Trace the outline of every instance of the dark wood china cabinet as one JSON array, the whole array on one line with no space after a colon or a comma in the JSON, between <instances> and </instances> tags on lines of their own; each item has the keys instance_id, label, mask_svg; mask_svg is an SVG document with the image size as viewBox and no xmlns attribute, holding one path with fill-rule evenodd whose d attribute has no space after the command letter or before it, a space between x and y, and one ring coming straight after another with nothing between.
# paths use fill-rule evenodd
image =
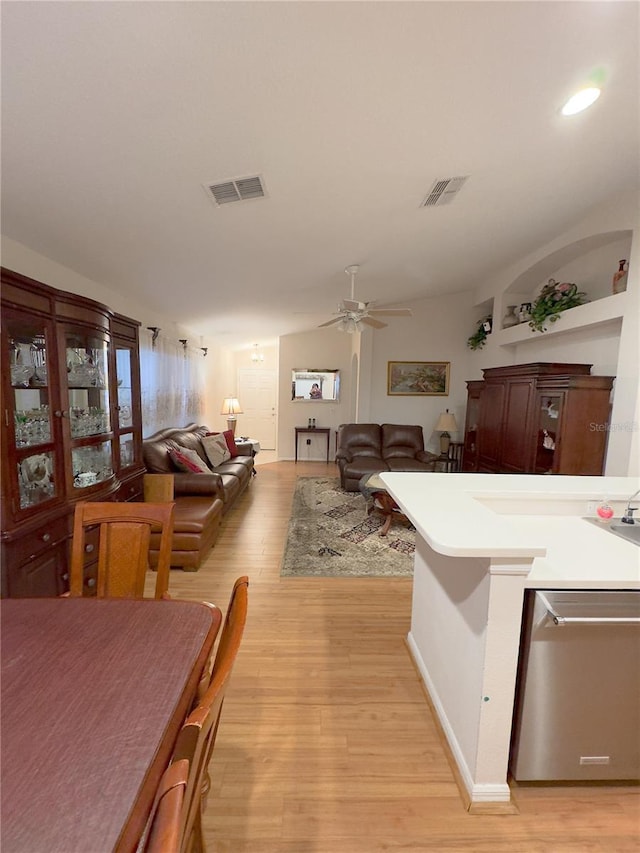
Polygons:
<instances>
[{"instance_id":1,"label":"dark wood china cabinet","mask_svg":"<svg viewBox=\"0 0 640 853\"><path fill-rule=\"evenodd\" d=\"M483 369L484 380L468 381L468 397L465 424L463 470L468 472L597 475L603 474L609 421L611 391L615 377L591 375L591 364L540 363Z\"/></svg>"},{"instance_id":2,"label":"dark wood china cabinet","mask_svg":"<svg viewBox=\"0 0 640 853\"><path fill-rule=\"evenodd\" d=\"M141 500L144 467L142 462L138 322L111 312L109 308L85 297L64 292L2 268L2 490L2 597L53 596L68 589L68 566L74 504L80 500ZM89 589L94 584L95 568L91 543L87 546L86 583Z\"/></svg>"}]
</instances>

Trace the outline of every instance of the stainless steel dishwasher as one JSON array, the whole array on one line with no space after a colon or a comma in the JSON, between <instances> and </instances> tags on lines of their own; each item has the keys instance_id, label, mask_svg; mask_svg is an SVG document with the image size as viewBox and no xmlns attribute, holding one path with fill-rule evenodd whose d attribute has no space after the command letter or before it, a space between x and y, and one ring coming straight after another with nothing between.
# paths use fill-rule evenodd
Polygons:
<instances>
[{"instance_id":1,"label":"stainless steel dishwasher","mask_svg":"<svg viewBox=\"0 0 640 853\"><path fill-rule=\"evenodd\" d=\"M510 769L516 781L570 780L635 780L640 778L640 591L532 591L527 595L515 707Z\"/></svg>"}]
</instances>

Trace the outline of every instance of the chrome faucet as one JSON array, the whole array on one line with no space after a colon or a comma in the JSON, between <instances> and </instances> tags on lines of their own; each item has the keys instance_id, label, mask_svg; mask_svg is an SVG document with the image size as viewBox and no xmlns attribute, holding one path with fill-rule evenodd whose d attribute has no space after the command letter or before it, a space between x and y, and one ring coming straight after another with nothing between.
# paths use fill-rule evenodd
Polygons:
<instances>
[{"instance_id":1,"label":"chrome faucet","mask_svg":"<svg viewBox=\"0 0 640 853\"><path fill-rule=\"evenodd\" d=\"M632 502L640 493L640 487L629 499L627 505L624 515L621 520L623 523L630 524L635 524L635 520L633 514L639 507L631 507Z\"/></svg>"}]
</instances>

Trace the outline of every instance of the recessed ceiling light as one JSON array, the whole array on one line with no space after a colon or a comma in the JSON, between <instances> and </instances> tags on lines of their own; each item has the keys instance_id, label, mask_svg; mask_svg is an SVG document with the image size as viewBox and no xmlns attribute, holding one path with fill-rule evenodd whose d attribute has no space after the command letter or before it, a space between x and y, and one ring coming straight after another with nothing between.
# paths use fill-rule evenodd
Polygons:
<instances>
[{"instance_id":1,"label":"recessed ceiling light","mask_svg":"<svg viewBox=\"0 0 640 853\"><path fill-rule=\"evenodd\" d=\"M600 88L594 87L588 87L579 91L570 98L561 109L561 113L566 116L570 116L579 113L593 104L598 98L601 92Z\"/></svg>"}]
</instances>

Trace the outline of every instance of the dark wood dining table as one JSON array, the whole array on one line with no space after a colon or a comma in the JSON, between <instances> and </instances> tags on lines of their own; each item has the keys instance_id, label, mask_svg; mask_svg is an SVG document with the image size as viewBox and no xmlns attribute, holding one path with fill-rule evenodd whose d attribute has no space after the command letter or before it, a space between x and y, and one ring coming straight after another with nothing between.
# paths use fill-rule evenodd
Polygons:
<instances>
[{"instance_id":1,"label":"dark wood dining table","mask_svg":"<svg viewBox=\"0 0 640 853\"><path fill-rule=\"evenodd\" d=\"M52 598L48 599L8 599L0 602L1 658L1 840L3 853L94 853L135 850L149 814L160 777L168 764L178 732L189 710L201 673L211 654L221 620L220 611L200 602L110 599Z\"/></svg>"}]
</instances>

